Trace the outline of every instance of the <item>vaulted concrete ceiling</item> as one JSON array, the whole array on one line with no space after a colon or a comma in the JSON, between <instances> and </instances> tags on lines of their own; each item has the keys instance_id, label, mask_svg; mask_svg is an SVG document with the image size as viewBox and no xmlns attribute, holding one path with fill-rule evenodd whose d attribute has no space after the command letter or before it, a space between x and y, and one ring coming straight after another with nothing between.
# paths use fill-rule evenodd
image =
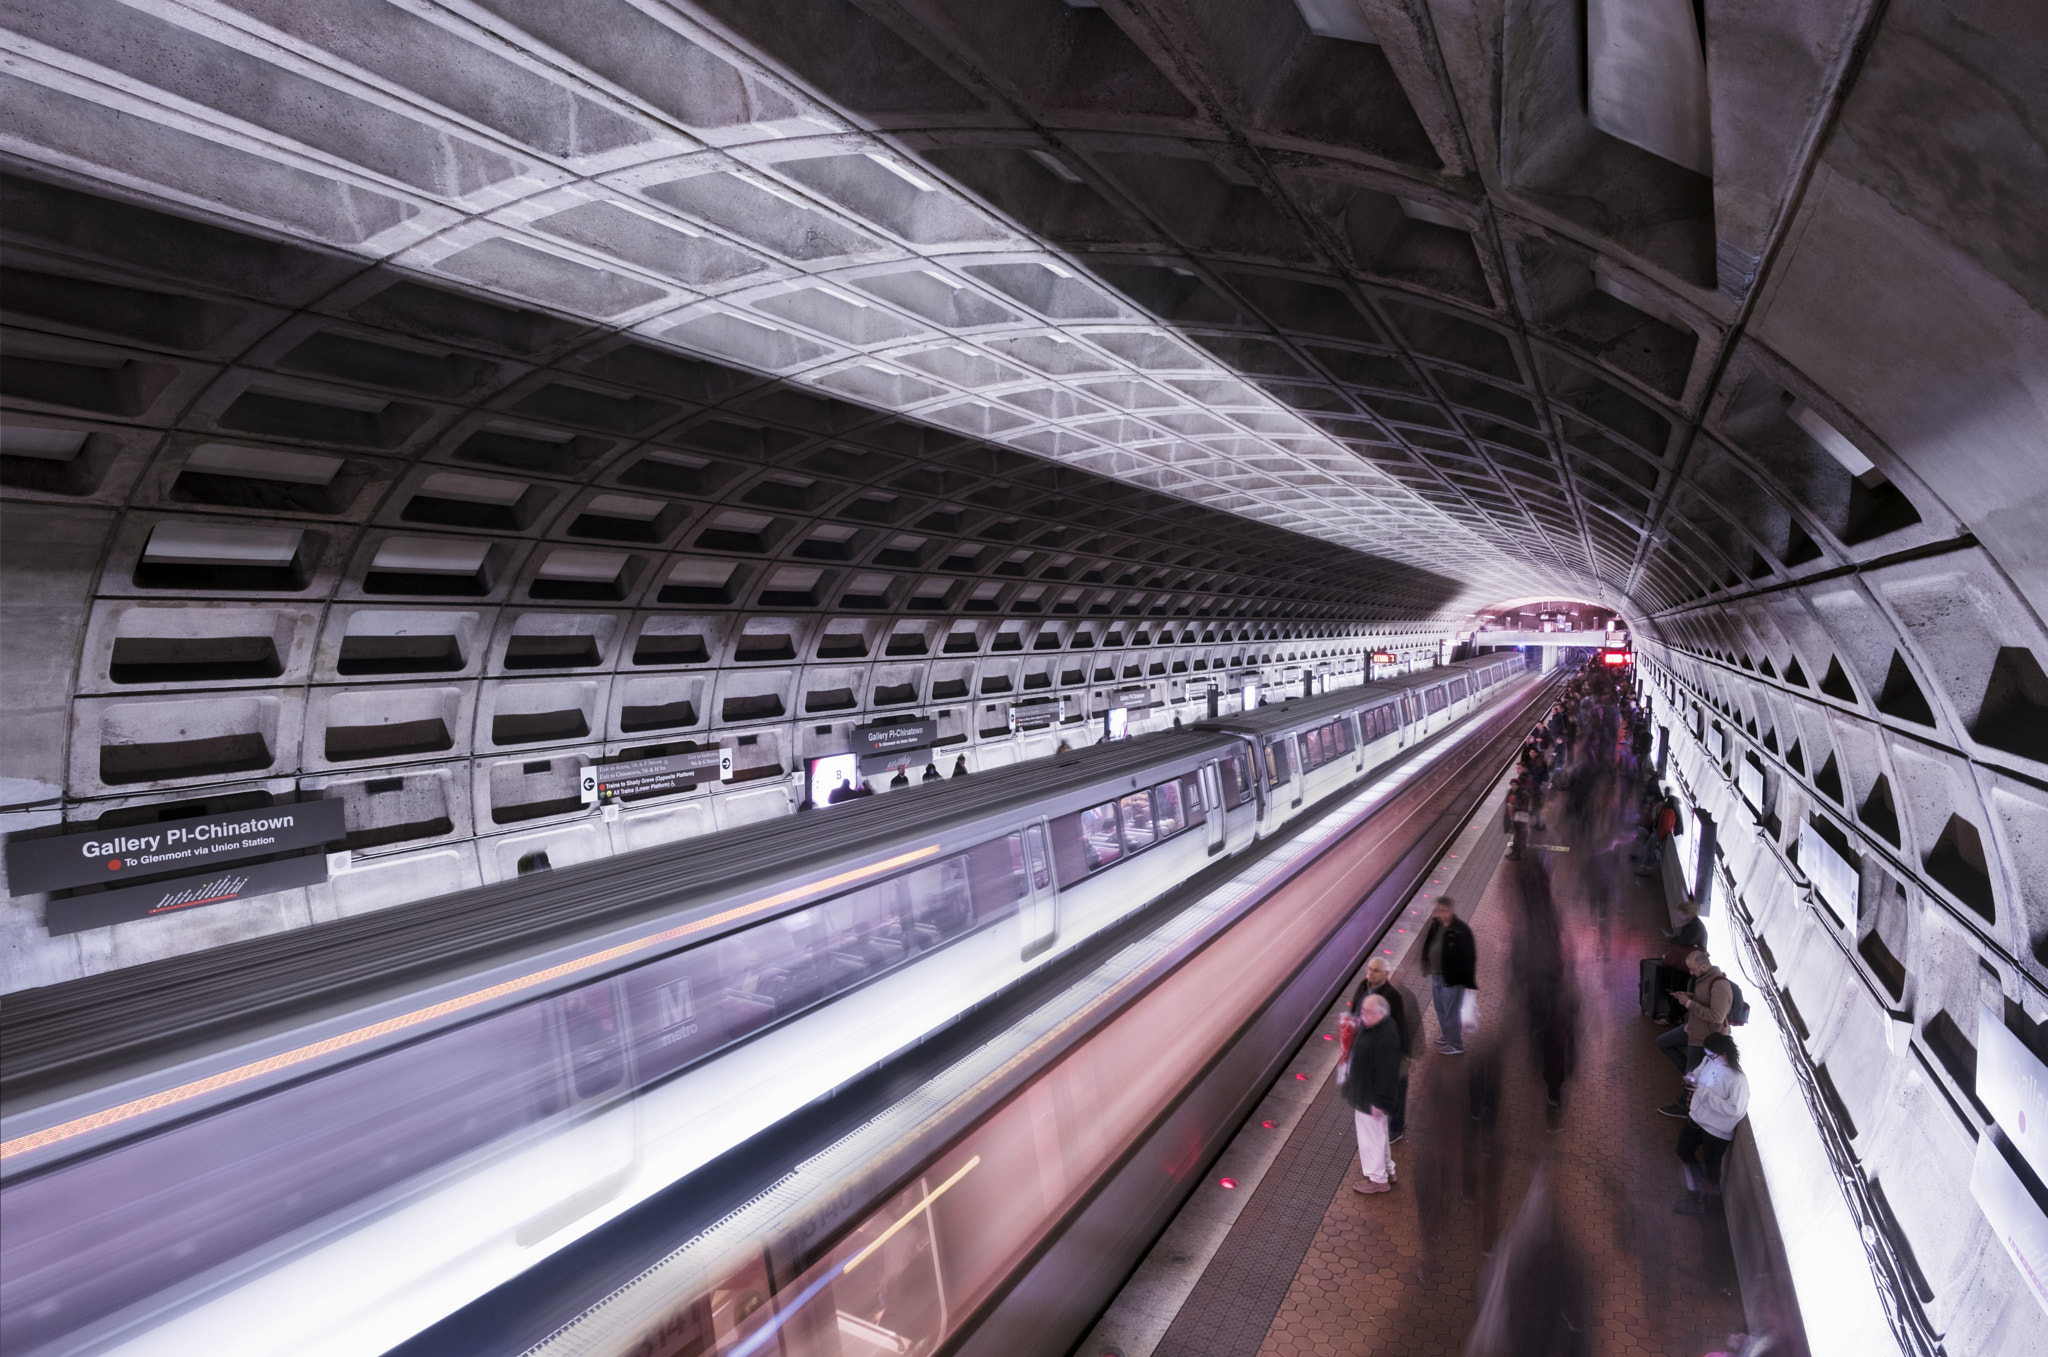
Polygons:
<instances>
[{"instance_id":1,"label":"vaulted concrete ceiling","mask_svg":"<svg viewBox=\"0 0 2048 1357\"><path fill-rule=\"evenodd\" d=\"M473 576L485 596L971 614L1257 615L1315 624L1445 621L1501 597L1554 591L1625 607L1642 627L1740 668L1837 665L1876 704L1890 650L1937 671L1942 635L1892 646L1905 619L1888 605L1806 606L1814 585L1914 553L1941 556L1988 601L1958 674L1920 673L1949 719L1976 724L1998 656L2039 636L2047 171L2038 139L2040 20L2000 5L1723 5L1650 55L1613 56L1612 8L1594 5L1590 59L1572 4L1357 0L1201 4L800 0L574 4L81 0L7 7L4 146L11 163L8 395L17 427L7 487L15 500L132 506L88 551L138 594L150 569L272 552L297 597L360 597L365 575ZM273 517L310 528L292 541L216 543L192 522ZM607 545L529 550L536 537Z\"/></svg>"},{"instance_id":2,"label":"vaulted concrete ceiling","mask_svg":"<svg viewBox=\"0 0 2048 1357\"><path fill-rule=\"evenodd\" d=\"M8 740L0 745L0 800L12 831L322 794L346 801L355 870L309 891L66 939L47 935L38 899L8 899L6 988L404 899L789 809L742 787L595 821L572 794L584 762L673 739L729 738L764 776L847 747L847 721L923 711L980 766L1047 749L1003 730L1009 700L1062 695L1092 711L1120 684L1171 703L1194 678L1353 667L1376 645L1429 656L1460 617L1507 598L1573 597L1624 610L1682 719L1765 771L1763 820L1739 850L1792 875L1799 828L1816 824L1855 859L1868 912L1821 943L1810 911L1763 926L1861 1125L1865 1165L1932 1184L1955 1166L1883 1118L1920 1067L1968 1129L1979 998L2048 1018L2048 677L2048 8L1993 0L1071 0L137 0L0 3L6 430L0 473ZM1972 1299L1981 1225L1937 1185L1901 1204L1955 1351L1996 1351L2020 1313ZM1856 980L1912 1025L1917 1068L1853 1042Z\"/></svg>"}]
</instances>

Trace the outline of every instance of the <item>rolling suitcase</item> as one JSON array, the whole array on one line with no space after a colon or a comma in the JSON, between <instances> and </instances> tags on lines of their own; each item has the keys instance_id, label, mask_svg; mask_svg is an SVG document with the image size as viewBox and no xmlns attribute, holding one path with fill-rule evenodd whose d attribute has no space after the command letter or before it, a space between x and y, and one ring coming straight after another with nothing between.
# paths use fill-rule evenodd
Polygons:
<instances>
[{"instance_id":1,"label":"rolling suitcase","mask_svg":"<svg viewBox=\"0 0 2048 1357\"><path fill-rule=\"evenodd\" d=\"M1639 1008L1644 1017L1661 1020L1669 1020L1675 1016L1676 1005L1671 996L1673 985L1671 970L1664 965L1661 958L1653 957L1641 960L1639 971Z\"/></svg>"}]
</instances>

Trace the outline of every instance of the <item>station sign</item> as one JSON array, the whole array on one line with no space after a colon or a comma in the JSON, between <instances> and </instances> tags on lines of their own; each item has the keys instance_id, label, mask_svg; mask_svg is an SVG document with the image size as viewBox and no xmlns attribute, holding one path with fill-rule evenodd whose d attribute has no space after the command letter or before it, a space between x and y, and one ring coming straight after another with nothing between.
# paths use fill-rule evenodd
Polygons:
<instances>
[{"instance_id":1,"label":"station sign","mask_svg":"<svg viewBox=\"0 0 2048 1357\"><path fill-rule=\"evenodd\" d=\"M719 745L668 756L592 763L582 770L580 788L583 802L610 805L625 798L672 794L692 789L714 771L721 781L733 777L733 757L730 747Z\"/></svg>"},{"instance_id":2,"label":"station sign","mask_svg":"<svg viewBox=\"0 0 2048 1357\"><path fill-rule=\"evenodd\" d=\"M180 820L156 822L41 839L18 840L7 845L6 859L11 892L19 895L109 883L175 871L206 871L218 864L328 844L346 836L344 805L339 799L322 799Z\"/></svg>"},{"instance_id":3,"label":"station sign","mask_svg":"<svg viewBox=\"0 0 2048 1357\"><path fill-rule=\"evenodd\" d=\"M1393 664L1398 662L1392 653L1383 651L1375 651L1371 657L1371 663L1376 664Z\"/></svg>"},{"instance_id":4,"label":"station sign","mask_svg":"<svg viewBox=\"0 0 2048 1357\"><path fill-rule=\"evenodd\" d=\"M1029 704L1012 704L1009 714L1010 726L1013 732L1036 730L1057 724L1064 716L1064 705L1051 702Z\"/></svg>"},{"instance_id":5,"label":"station sign","mask_svg":"<svg viewBox=\"0 0 2048 1357\"><path fill-rule=\"evenodd\" d=\"M157 822L9 843L6 854L10 888L17 896L83 887L111 887L48 902L44 926L53 937L313 884L328 879L325 853L304 853L278 859L275 855L331 845L346 837L345 810L340 799L323 799L179 820Z\"/></svg>"},{"instance_id":6,"label":"station sign","mask_svg":"<svg viewBox=\"0 0 2048 1357\"><path fill-rule=\"evenodd\" d=\"M1606 649L1601 652L1600 658L1602 663L1609 666L1625 666L1633 663L1633 656L1630 651L1617 649Z\"/></svg>"},{"instance_id":7,"label":"station sign","mask_svg":"<svg viewBox=\"0 0 2048 1357\"><path fill-rule=\"evenodd\" d=\"M907 752L931 747L938 740L938 722L934 719L922 719L901 724L858 726L851 730L853 750L864 758Z\"/></svg>"},{"instance_id":8,"label":"station sign","mask_svg":"<svg viewBox=\"0 0 2048 1357\"><path fill-rule=\"evenodd\" d=\"M44 925L51 936L59 936L177 912L190 908L229 902L325 882L328 878L328 858L322 853L308 853L275 860L249 862L217 871L162 880L49 901Z\"/></svg>"}]
</instances>

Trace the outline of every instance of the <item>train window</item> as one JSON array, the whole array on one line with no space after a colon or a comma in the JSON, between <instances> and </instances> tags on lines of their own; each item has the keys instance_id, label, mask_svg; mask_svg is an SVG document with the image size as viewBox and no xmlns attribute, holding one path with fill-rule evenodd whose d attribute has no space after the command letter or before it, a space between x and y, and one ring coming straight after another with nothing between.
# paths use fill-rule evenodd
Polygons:
<instances>
[{"instance_id":1,"label":"train window","mask_svg":"<svg viewBox=\"0 0 2048 1357\"><path fill-rule=\"evenodd\" d=\"M1438 685L1427 690L1426 697L1426 703L1428 711L1432 715L1445 709L1448 702L1445 685Z\"/></svg>"},{"instance_id":2,"label":"train window","mask_svg":"<svg viewBox=\"0 0 2048 1357\"><path fill-rule=\"evenodd\" d=\"M1342 718L1302 734L1304 772L1311 771L1351 752L1354 746L1350 724L1347 719Z\"/></svg>"},{"instance_id":3,"label":"train window","mask_svg":"<svg viewBox=\"0 0 2048 1357\"><path fill-rule=\"evenodd\" d=\"M1124 839L1129 850L1135 852L1151 845L1158 836L1153 816L1150 791L1138 791L1121 798L1121 815Z\"/></svg>"},{"instance_id":4,"label":"train window","mask_svg":"<svg viewBox=\"0 0 2048 1357\"><path fill-rule=\"evenodd\" d=\"M624 1076L625 1056L610 988L593 985L564 997L562 1009L572 1082L577 1098L590 1098L619 1084Z\"/></svg>"},{"instance_id":5,"label":"train window","mask_svg":"<svg viewBox=\"0 0 2048 1357\"><path fill-rule=\"evenodd\" d=\"M1224 809L1235 809L1251 798L1253 793L1249 760L1244 750L1240 749L1219 761L1219 770L1223 804Z\"/></svg>"},{"instance_id":6,"label":"train window","mask_svg":"<svg viewBox=\"0 0 2048 1357\"><path fill-rule=\"evenodd\" d=\"M1161 784L1152 789L1154 821L1158 837L1164 839L1182 831L1187 823L1183 813L1180 783L1175 781Z\"/></svg>"},{"instance_id":7,"label":"train window","mask_svg":"<svg viewBox=\"0 0 2048 1357\"><path fill-rule=\"evenodd\" d=\"M1071 887L1092 873L1120 859L1125 851L1117 823L1117 805L1114 801L1053 820L1050 826L1055 869L1061 888Z\"/></svg>"},{"instance_id":8,"label":"train window","mask_svg":"<svg viewBox=\"0 0 2048 1357\"><path fill-rule=\"evenodd\" d=\"M1364 714L1366 733L1365 739L1369 742L1382 738L1393 733L1397 726L1396 709L1391 703L1373 709Z\"/></svg>"},{"instance_id":9,"label":"train window","mask_svg":"<svg viewBox=\"0 0 2048 1357\"><path fill-rule=\"evenodd\" d=\"M1010 916L1027 890L1022 837L1010 834L913 871L859 889L630 972L624 983L638 1078L643 1082L675 1069L767 1025L895 968L926 950Z\"/></svg>"},{"instance_id":10,"label":"train window","mask_svg":"<svg viewBox=\"0 0 2048 1357\"><path fill-rule=\"evenodd\" d=\"M1206 823L1206 807L1199 775L1191 774L1180 779L1182 805L1189 826Z\"/></svg>"},{"instance_id":11,"label":"train window","mask_svg":"<svg viewBox=\"0 0 2048 1357\"><path fill-rule=\"evenodd\" d=\"M1266 761L1269 786L1277 788L1290 780L1293 772L1290 742L1283 738L1266 743Z\"/></svg>"},{"instance_id":12,"label":"train window","mask_svg":"<svg viewBox=\"0 0 2048 1357\"><path fill-rule=\"evenodd\" d=\"M1033 826L1026 831L1027 844L1033 884L1036 889L1042 891L1050 887L1050 869L1045 850L1043 831L1039 826Z\"/></svg>"}]
</instances>

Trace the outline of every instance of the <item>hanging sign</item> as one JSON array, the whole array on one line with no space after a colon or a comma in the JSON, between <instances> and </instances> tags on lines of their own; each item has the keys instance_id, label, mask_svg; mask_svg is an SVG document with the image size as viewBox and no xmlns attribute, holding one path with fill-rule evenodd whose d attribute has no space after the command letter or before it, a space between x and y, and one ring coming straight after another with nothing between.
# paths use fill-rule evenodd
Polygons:
<instances>
[{"instance_id":1,"label":"hanging sign","mask_svg":"<svg viewBox=\"0 0 2048 1357\"><path fill-rule=\"evenodd\" d=\"M854 751L866 757L898 753L931 747L938 740L938 722L933 719L922 719L913 722L891 725L854 726L851 735Z\"/></svg>"},{"instance_id":2,"label":"hanging sign","mask_svg":"<svg viewBox=\"0 0 2048 1357\"><path fill-rule=\"evenodd\" d=\"M337 842L347 835L343 803L338 799L320 799L182 820L156 822L41 839L18 840L7 845L6 858L10 890L19 895L116 882L173 871L206 871L222 863Z\"/></svg>"},{"instance_id":3,"label":"hanging sign","mask_svg":"<svg viewBox=\"0 0 2048 1357\"><path fill-rule=\"evenodd\" d=\"M328 860L324 854L311 853L275 860L250 862L217 871L52 900L46 907L46 929L53 937L176 912L190 908L228 902L324 882L328 879Z\"/></svg>"},{"instance_id":4,"label":"hanging sign","mask_svg":"<svg viewBox=\"0 0 2048 1357\"><path fill-rule=\"evenodd\" d=\"M625 798L672 794L692 789L715 770L720 780L730 780L733 770L731 748L721 745L661 757L593 763L582 770L581 787L583 802L609 806Z\"/></svg>"}]
</instances>

